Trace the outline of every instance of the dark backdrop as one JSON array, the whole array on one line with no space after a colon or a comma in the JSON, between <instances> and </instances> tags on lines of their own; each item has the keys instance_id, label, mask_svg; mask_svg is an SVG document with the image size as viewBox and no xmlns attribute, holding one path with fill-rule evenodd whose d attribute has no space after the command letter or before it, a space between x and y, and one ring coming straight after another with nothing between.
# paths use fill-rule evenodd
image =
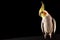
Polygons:
<instances>
[{"instance_id":1,"label":"dark backdrop","mask_svg":"<svg viewBox=\"0 0 60 40\"><path fill-rule=\"evenodd\" d=\"M9 2L5 1L7 2L3 1L2 1L1 5L2 3L1 10L1 20L0 18L1 22L0 26L1 24L0 28L1 26L0 30L0 34L1 36L0 37L2 38L6 38L19 37L33 36L41 36L42 34L41 30L40 26L41 28L40 22L41 24L41 17L39 17L38 13L41 6L41 0L28 0L29 1L25 0L26 1L7 1ZM53 17L56 19L57 27L56 34L60 34L60 24L59 26L60 22L60 5L58 0L53 0L55 1L51 0L46 0L44 1L42 0L44 2L45 6L45 8L52 16Z\"/></svg>"}]
</instances>

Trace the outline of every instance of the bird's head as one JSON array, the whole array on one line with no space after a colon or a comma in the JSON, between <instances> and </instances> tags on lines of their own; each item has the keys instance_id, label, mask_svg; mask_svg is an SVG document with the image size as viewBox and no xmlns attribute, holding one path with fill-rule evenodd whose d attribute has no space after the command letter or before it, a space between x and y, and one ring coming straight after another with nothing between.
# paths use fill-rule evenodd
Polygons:
<instances>
[{"instance_id":1,"label":"bird's head","mask_svg":"<svg viewBox=\"0 0 60 40\"><path fill-rule=\"evenodd\" d=\"M39 16L43 17L42 18L46 17L47 13L47 11L45 10L43 2L42 3L41 1L42 5L39 11Z\"/></svg>"}]
</instances>

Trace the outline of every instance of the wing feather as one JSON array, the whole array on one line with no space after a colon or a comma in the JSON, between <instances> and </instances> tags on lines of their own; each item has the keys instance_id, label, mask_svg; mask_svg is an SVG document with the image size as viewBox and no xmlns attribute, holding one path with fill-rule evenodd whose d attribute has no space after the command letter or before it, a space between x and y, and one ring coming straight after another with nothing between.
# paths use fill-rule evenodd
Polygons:
<instances>
[{"instance_id":1,"label":"wing feather","mask_svg":"<svg viewBox=\"0 0 60 40\"><path fill-rule=\"evenodd\" d=\"M44 31L44 24L45 23L41 22L41 29L43 33Z\"/></svg>"},{"instance_id":2,"label":"wing feather","mask_svg":"<svg viewBox=\"0 0 60 40\"><path fill-rule=\"evenodd\" d=\"M56 31L56 21L53 17L54 28L54 34Z\"/></svg>"}]
</instances>

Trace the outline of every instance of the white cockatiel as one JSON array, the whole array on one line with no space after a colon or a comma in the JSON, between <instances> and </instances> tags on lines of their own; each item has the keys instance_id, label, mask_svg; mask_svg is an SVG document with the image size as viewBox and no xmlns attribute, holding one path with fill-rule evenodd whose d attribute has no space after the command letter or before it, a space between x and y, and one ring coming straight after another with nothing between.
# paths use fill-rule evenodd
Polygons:
<instances>
[{"instance_id":1,"label":"white cockatiel","mask_svg":"<svg viewBox=\"0 0 60 40\"><path fill-rule=\"evenodd\" d=\"M39 16L42 17L41 25L41 29L43 33L44 31L44 37L45 39L47 35L49 35L51 39L52 33L55 33L56 31L56 22L54 18L44 9L44 5L42 1L42 5L39 11Z\"/></svg>"}]
</instances>

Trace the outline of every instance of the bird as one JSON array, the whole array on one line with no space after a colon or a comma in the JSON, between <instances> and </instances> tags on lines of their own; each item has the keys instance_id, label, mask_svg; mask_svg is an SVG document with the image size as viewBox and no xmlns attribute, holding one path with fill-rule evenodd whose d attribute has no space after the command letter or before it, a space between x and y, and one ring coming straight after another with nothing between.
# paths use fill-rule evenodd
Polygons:
<instances>
[{"instance_id":1,"label":"bird","mask_svg":"<svg viewBox=\"0 0 60 40\"><path fill-rule=\"evenodd\" d=\"M39 10L39 16L42 18L41 23L41 30L44 34L44 37L45 39L48 34L50 38L52 37L52 33L55 33L56 31L56 20L50 15L48 11L46 11L45 6L43 2L41 2L42 4L40 9Z\"/></svg>"}]
</instances>

